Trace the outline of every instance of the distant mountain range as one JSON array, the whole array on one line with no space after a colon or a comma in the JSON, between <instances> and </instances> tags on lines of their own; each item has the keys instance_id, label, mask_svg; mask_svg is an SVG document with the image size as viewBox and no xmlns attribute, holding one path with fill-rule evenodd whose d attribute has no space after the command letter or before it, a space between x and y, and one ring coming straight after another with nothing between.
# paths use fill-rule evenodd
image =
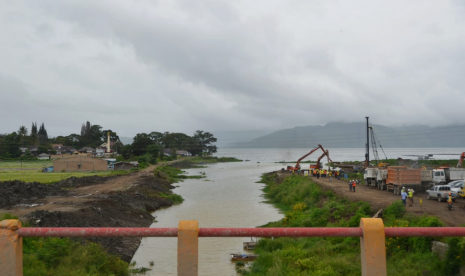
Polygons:
<instances>
[{"instance_id":1,"label":"distant mountain range","mask_svg":"<svg viewBox=\"0 0 465 276\"><path fill-rule=\"evenodd\" d=\"M366 123L362 122L358 123L329 123L323 126L301 126L288 129L282 129L246 142L230 143L224 147L243 148L304 148L315 147L318 143L328 148L361 148L365 147L366 141ZM453 125L437 127L432 127L421 125L398 127L389 127L381 125L372 125L377 143L386 148L418 148L441 147L465 147L465 125Z\"/></svg>"}]
</instances>

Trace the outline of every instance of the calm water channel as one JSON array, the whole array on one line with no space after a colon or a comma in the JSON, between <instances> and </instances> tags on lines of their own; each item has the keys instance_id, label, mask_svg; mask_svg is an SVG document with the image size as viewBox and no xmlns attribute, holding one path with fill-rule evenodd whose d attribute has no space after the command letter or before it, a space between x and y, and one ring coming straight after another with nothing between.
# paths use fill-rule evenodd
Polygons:
<instances>
[{"instance_id":1,"label":"calm water channel","mask_svg":"<svg viewBox=\"0 0 465 276\"><path fill-rule=\"evenodd\" d=\"M180 220L199 220L199 227L255 227L273 221L281 219L282 215L271 205L263 203L262 190L264 184L254 183L259 180L262 173L280 169L283 165L270 163L262 164L247 162L239 163L223 163L210 165L206 168L187 170L189 174L194 175L204 171L208 177L204 179L190 179L174 185L180 185L173 191L182 196L185 200L182 204L154 212L157 221L151 227L177 227ZM236 275L234 264L230 260L229 254L244 252L242 248L242 242L251 240L248 238L200 238L199 245L199 275ZM144 238L133 259L137 263L136 267L149 267L149 262L154 260L153 270L145 275L176 275L177 259L177 238Z\"/></svg>"}]
</instances>

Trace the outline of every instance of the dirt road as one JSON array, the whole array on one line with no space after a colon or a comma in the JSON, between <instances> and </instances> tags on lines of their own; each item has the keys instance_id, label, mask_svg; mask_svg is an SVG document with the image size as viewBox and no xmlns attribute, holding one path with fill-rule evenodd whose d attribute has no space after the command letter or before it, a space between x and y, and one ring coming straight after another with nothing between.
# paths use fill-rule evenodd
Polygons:
<instances>
[{"instance_id":1,"label":"dirt road","mask_svg":"<svg viewBox=\"0 0 465 276\"><path fill-rule=\"evenodd\" d=\"M369 202L375 211L386 207L395 201L401 200L401 197L395 195L391 192L380 190L360 184L356 186L356 192L350 192L349 189L348 181L337 180L333 178L330 183L328 178L319 178L311 177L312 180L324 187L331 189L336 193L345 197L351 200L361 200ZM465 224L465 199L457 198L454 204L455 208L451 211L447 210L447 202L439 202L436 200L427 200L424 193L414 194L414 203L412 207L406 207L406 211L412 213L419 215L426 214L438 217L442 221L449 226L459 226ZM422 204L420 206L420 199L422 200ZM286 171L285 174L289 174Z\"/></svg>"},{"instance_id":2,"label":"dirt road","mask_svg":"<svg viewBox=\"0 0 465 276\"><path fill-rule=\"evenodd\" d=\"M1 183L0 198L0 215L7 213L18 216L22 221L28 221L33 227L148 227L154 220L151 213L160 208L172 206L171 201L160 195L169 195L174 187L163 174L153 174L154 169L158 166L151 166L143 170L126 175L106 177L92 176L77 178L73 177L54 184L26 183L19 181L10 181ZM126 261L130 261L140 243L140 238L90 238L91 241L101 243L110 252L119 256Z\"/></svg>"}]
</instances>

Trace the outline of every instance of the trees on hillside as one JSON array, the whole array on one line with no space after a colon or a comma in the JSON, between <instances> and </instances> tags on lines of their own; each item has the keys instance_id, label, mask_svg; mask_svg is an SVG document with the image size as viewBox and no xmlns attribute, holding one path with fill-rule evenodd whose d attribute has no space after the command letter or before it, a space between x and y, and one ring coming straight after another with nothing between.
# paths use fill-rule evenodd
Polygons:
<instances>
[{"instance_id":1,"label":"trees on hillside","mask_svg":"<svg viewBox=\"0 0 465 276\"><path fill-rule=\"evenodd\" d=\"M192 137L183 133L171 133L167 132L163 133L157 132L152 132L149 134L143 133L139 133L134 137L132 145L132 153L136 156L140 156L145 155L149 151L148 147L155 149L152 145L158 146L159 151L161 154L163 147L164 149L179 150L186 150L195 155L211 154L217 152L217 148L214 144L217 140L211 133L197 130ZM126 148L127 151L130 148Z\"/></svg>"}]
</instances>

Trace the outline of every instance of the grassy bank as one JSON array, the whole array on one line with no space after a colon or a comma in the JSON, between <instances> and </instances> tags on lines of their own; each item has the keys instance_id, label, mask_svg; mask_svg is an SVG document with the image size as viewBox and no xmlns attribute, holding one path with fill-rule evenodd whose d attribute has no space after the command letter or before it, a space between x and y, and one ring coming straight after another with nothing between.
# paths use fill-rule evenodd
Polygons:
<instances>
[{"instance_id":1,"label":"grassy bank","mask_svg":"<svg viewBox=\"0 0 465 276\"><path fill-rule=\"evenodd\" d=\"M361 275L359 238L276 238L274 239L261 239L255 253L259 254L258 258L250 267L243 269L238 269L245 275ZM330 190L324 190L307 178L295 175L285 178L280 184L276 174L267 174L262 177L262 182L266 184L264 191L267 199L285 213L285 218L279 221L269 223L262 227L358 227L360 218L369 217L374 213L367 202L352 202L338 196ZM455 275L462 263L461 257L464 250L465 239L442 239L455 246L454 253L449 254L446 261L439 260L437 256L431 252L431 246L432 238L387 238L386 243L388 275ZM444 225L437 218L428 216L414 216L406 213L400 201L394 203L384 210L384 222L386 227L426 226L435 227Z\"/></svg>"},{"instance_id":2,"label":"grassy bank","mask_svg":"<svg viewBox=\"0 0 465 276\"><path fill-rule=\"evenodd\" d=\"M233 157L199 157L195 156L197 157L190 157L186 159L188 161L194 164L212 163L229 162L240 162L244 161Z\"/></svg>"},{"instance_id":3,"label":"grassy bank","mask_svg":"<svg viewBox=\"0 0 465 276\"><path fill-rule=\"evenodd\" d=\"M37 276L41 275L54 276L58 276L65 275L72 276L91 275L95 276L120 275L130 275L128 264L117 257L104 251L100 245L93 243L79 243L66 238L23 238L23 267L25 276ZM7 219L16 219L18 218L7 214L0 217L0 221Z\"/></svg>"}]
</instances>

